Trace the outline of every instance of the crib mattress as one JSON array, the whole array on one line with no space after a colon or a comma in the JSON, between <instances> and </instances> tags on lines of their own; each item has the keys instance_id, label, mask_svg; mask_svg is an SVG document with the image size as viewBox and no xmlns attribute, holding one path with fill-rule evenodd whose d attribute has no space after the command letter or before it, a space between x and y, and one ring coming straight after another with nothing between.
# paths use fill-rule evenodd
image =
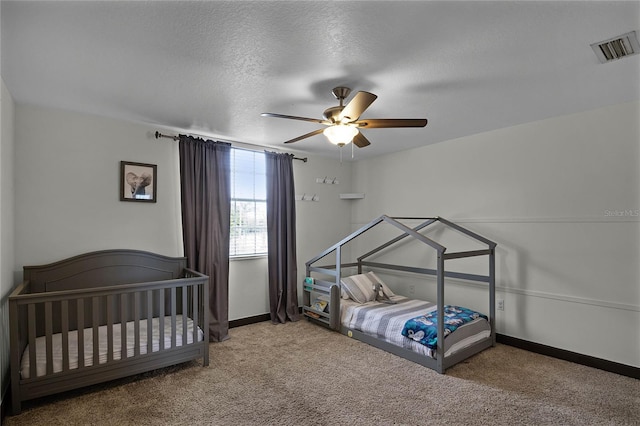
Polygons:
<instances>
[{"instance_id":1,"label":"crib mattress","mask_svg":"<svg viewBox=\"0 0 640 426\"><path fill-rule=\"evenodd\" d=\"M407 298L403 296L392 296L391 298L397 304L387 304L379 302L369 302L362 304L349 300L341 299L341 324L348 329L356 330L395 345L432 358L436 359L436 350L430 348L409 338L402 335L403 327L408 320L427 313L435 311L437 307L435 303ZM491 331L489 322L482 317L460 326L457 330L446 337L444 341L445 357L451 355L484 339L490 337Z\"/></svg>"},{"instance_id":2,"label":"crib mattress","mask_svg":"<svg viewBox=\"0 0 640 426\"><path fill-rule=\"evenodd\" d=\"M46 375L46 338L42 336L35 339L36 351L36 376L38 377ZM63 356L62 333L52 335L53 361L53 372L55 373L63 371ZM78 369L78 330L68 332L69 369ZM84 366L93 366L93 328L85 328L83 332L84 344ZM107 364L108 356L108 342L107 337L108 325L98 327L99 345L99 364ZM112 324L113 334L113 360L121 359L122 352L121 323ZM126 343L127 357L134 357L135 345L135 322L126 322ZM147 319L139 321L140 332L139 339L139 348L140 354L147 354L147 338L148 334ZM160 351L160 318L152 318L152 352ZM28 344L23 354L21 362L21 378L26 379L31 377L29 346ZM172 347L171 329L171 316L163 317L164 324L164 349ZM176 316L176 347L182 346L183 316ZM193 331L194 323L192 319L187 318L187 344L193 344ZM202 331L198 326L197 335L198 341L202 341L205 337Z\"/></svg>"}]
</instances>

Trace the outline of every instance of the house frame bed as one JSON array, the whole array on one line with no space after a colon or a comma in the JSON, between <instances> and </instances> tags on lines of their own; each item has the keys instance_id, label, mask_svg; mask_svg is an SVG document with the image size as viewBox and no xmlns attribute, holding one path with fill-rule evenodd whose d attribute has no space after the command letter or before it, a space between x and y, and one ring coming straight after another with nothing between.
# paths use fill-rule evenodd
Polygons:
<instances>
[{"instance_id":1,"label":"house frame bed","mask_svg":"<svg viewBox=\"0 0 640 426\"><path fill-rule=\"evenodd\" d=\"M209 315L207 305L209 298L208 276L186 268L186 257L175 258L137 250L106 250L84 254L46 265L24 267L24 280L9 296L11 390L13 414L20 414L23 401L132 375L200 358L206 367L209 363L208 333Z\"/></svg>"},{"instance_id":2,"label":"house frame bed","mask_svg":"<svg viewBox=\"0 0 640 426\"><path fill-rule=\"evenodd\" d=\"M441 217L424 218L414 217L392 217L382 215L306 262L306 276L311 278L313 273L335 277L335 281L316 279L304 280L303 313L310 320L374 346L425 366L443 374L446 369L467 358L495 344L495 251L496 243L464 228ZM434 358L419 354L357 330L348 328L341 324L340 293L343 268L357 267L358 274L363 274L363 267L376 269L402 271L417 274L436 276L437 289L437 346ZM490 335L455 353L445 356L444 335L445 277L459 280L486 283L488 288L489 306L488 322L491 330ZM374 262L367 260L372 256L395 245L409 236L437 252L437 269ZM400 235L357 257L356 263L342 263L342 247L380 224L388 224L400 230ZM448 248L418 232L435 223L440 223L465 235L486 246L486 249L446 253ZM445 270L445 264L447 260L468 258L486 256L488 260L488 275L479 275ZM311 292L322 294L329 299L329 313L312 308L310 298ZM318 261L335 252L336 261L334 265L314 266ZM418 220L425 221L412 228L402 224L401 220Z\"/></svg>"}]
</instances>

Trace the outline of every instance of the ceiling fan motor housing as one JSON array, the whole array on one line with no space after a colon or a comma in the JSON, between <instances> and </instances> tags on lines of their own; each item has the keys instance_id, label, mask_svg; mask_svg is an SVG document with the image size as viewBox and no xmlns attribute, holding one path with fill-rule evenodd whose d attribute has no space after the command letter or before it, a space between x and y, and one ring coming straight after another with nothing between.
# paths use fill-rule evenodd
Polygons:
<instances>
[{"instance_id":1,"label":"ceiling fan motor housing","mask_svg":"<svg viewBox=\"0 0 640 426\"><path fill-rule=\"evenodd\" d=\"M333 88L332 93L335 98L339 100L340 105L328 108L322 113L325 119L330 121L333 123L337 123L339 122L338 118L344 107L343 103L345 98L351 93L351 89L347 87L340 86Z\"/></svg>"},{"instance_id":2,"label":"ceiling fan motor housing","mask_svg":"<svg viewBox=\"0 0 640 426\"><path fill-rule=\"evenodd\" d=\"M341 106L336 106L327 108L323 113L324 118L332 122L332 123L336 123L340 114L344 108L344 106L340 105Z\"/></svg>"}]
</instances>

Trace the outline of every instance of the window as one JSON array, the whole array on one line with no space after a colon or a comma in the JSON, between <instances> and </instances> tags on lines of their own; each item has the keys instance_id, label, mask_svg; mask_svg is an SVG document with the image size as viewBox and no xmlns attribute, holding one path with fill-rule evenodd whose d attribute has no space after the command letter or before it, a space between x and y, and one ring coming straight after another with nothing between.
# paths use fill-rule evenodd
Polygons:
<instances>
[{"instance_id":1,"label":"window","mask_svg":"<svg viewBox=\"0 0 640 426\"><path fill-rule=\"evenodd\" d=\"M264 153L232 148L231 153L231 202L230 257L237 257L261 255L267 254L266 188L266 169Z\"/></svg>"}]
</instances>

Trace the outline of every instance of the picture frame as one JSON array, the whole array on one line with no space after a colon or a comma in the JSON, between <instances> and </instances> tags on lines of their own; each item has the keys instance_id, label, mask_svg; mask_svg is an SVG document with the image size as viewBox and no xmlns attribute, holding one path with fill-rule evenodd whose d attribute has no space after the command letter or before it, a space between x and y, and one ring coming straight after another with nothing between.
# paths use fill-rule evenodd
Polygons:
<instances>
[{"instance_id":1,"label":"picture frame","mask_svg":"<svg viewBox=\"0 0 640 426\"><path fill-rule=\"evenodd\" d=\"M155 203L157 200L157 165L125 161L120 161L120 181L119 185L120 197L120 201Z\"/></svg>"}]
</instances>

